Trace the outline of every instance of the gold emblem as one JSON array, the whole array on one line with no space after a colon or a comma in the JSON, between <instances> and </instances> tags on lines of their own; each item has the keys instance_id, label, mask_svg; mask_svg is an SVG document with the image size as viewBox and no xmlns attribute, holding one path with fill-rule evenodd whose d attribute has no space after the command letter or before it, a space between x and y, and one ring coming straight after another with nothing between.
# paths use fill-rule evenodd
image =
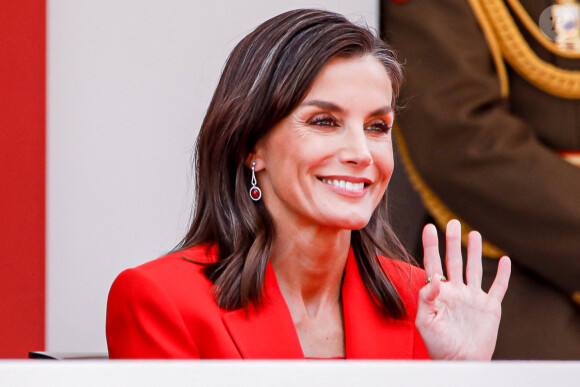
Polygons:
<instances>
[{"instance_id":1,"label":"gold emblem","mask_svg":"<svg viewBox=\"0 0 580 387\"><path fill-rule=\"evenodd\" d=\"M576 0L557 0L556 4L550 7L553 31L555 32L554 40L558 47L559 48L564 51L580 51L580 6Z\"/></svg>"}]
</instances>

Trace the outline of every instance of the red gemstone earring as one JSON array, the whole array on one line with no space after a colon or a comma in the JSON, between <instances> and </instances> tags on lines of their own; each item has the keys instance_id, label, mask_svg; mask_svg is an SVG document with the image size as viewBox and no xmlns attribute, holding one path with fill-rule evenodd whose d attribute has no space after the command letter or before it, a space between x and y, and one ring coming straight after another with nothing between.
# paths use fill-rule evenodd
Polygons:
<instances>
[{"instance_id":1,"label":"red gemstone earring","mask_svg":"<svg viewBox=\"0 0 580 387\"><path fill-rule=\"evenodd\" d=\"M254 201L259 201L261 198L262 194L260 189L257 185L257 182L255 174L255 167L256 163L252 161L252 177L251 182L252 186L249 191L251 199Z\"/></svg>"}]
</instances>

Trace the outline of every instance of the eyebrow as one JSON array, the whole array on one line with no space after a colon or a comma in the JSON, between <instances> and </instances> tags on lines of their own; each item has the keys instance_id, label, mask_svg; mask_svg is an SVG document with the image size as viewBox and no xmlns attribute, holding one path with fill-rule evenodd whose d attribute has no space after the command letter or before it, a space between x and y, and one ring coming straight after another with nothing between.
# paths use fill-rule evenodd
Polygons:
<instances>
[{"instance_id":1,"label":"eyebrow","mask_svg":"<svg viewBox=\"0 0 580 387\"><path fill-rule=\"evenodd\" d=\"M320 100L311 100L303 103L302 106L313 106L321 108L327 110L331 111L335 111L341 113L345 110L340 107L340 106L334 103L326 101ZM385 115L391 113L393 110L391 106L386 106L381 108L377 109L369 114L370 116L381 115Z\"/></svg>"}]
</instances>

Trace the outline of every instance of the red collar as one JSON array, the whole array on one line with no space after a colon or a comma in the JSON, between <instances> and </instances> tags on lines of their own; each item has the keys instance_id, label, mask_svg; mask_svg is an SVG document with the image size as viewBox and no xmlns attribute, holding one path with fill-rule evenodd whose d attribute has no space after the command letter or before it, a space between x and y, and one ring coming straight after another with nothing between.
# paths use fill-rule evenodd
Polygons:
<instances>
[{"instance_id":1,"label":"red collar","mask_svg":"<svg viewBox=\"0 0 580 387\"><path fill-rule=\"evenodd\" d=\"M345 332L346 359L410 359L413 355L414 328L412 322L405 320L397 320L384 316L376 306L366 289L360 275L354 254L351 248L347 261L342 288ZM224 314L223 320L241 355L246 359L305 359L301 346L290 312L278 286L274 272L270 264L267 265L265 280L265 294L262 307L258 309L251 307L247 314L242 308Z\"/></svg>"}]
</instances>

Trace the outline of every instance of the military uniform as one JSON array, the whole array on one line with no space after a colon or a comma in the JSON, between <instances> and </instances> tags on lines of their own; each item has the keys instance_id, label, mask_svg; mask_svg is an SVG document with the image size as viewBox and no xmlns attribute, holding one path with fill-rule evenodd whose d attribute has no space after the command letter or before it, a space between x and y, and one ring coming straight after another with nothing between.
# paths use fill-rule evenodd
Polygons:
<instances>
[{"instance_id":1,"label":"military uniform","mask_svg":"<svg viewBox=\"0 0 580 387\"><path fill-rule=\"evenodd\" d=\"M512 0L505 1L487 0L381 0L381 29L385 39L393 45L405 67L406 79L399 100L403 105L397 116L398 130L395 137L405 168L399 167L389 189L393 205L394 227L408 234L403 238L410 246L419 243L420 225L408 220L408 214L418 209L411 198L415 195L441 227L453 216L482 233L485 240L484 276L489 285L495 274L497 257L504 252L512 258L513 268L510 286L503 303L502 319L495 359L580 359L580 168L563 159L559 151L580 151L580 54L563 52L549 45L549 39L542 40L537 24L530 26L530 21L538 21L542 12L554 3L550 1ZM400 182L402 170L406 172L414 188L414 193Z\"/></svg>"}]
</instances>

